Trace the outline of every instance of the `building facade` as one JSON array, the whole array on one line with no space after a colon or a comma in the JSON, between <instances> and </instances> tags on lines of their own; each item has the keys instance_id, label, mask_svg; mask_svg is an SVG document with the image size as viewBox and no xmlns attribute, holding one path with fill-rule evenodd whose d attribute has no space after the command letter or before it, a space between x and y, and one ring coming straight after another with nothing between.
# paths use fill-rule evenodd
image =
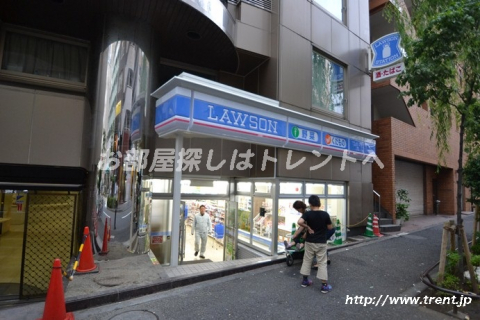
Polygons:
<instances>
[{"instance_id":1,"label":"building facade","mask_svg":"<svg viewBox=\"0 0 480 320\"><path fill-rule=\"evenodd\" d=\"M10 296L30 297L45 292L52 258L59 256L65 266L78 249L85 226L89 226L94 243L101 244L107 229L111 248L119 247L127 254L153 254L160 263L174 266L198 258L193 255L191 222L200 205L205 205L212 222L210 258L214 261L237 259L251 255L274 255L284 253L283 244L299 216L291 206L295 200L305 200L313 193L321 198L323 207L341 227L343 237L365 225L367 214L373 210L372 170L381 163L376 156L376 135L372 134L371 91L367 51L370 41L369 9L367 0L293 0L249 1L186 0L99 1L54 0L45 2L3 1L0 5L1 32L0 107L1 136L0 179L2 194L2 236L20 235L9 253L13 258L11 278L0 281L14 284ZM46 279L32 269L45 266ZM32 252L42 252L41 259Z\"/></svg>"},{"instance_id":2,"label":"building facade","mask_svg":"<svg viewBox=\"0 0 480 320\"><path fill-rule=\"evenodd\" d=\"M377 141L377 154L385 165L384 170L373 167L373 185L375 190L381 197L380 204L384 213L389 217L395 217L396 192L400 189L406 189L411 199L409 210L411 215L424 215L441 214L452 215L456 213L457 179L459 144L459 135L454 123L450 134L449 141L450 151L440 166L435 138L432 136L433 126L429 110L427 105L408 108L406 104L407 98L399 98L399 94L402 89L395 82L395 77L387 80L372 83L372 132L380 137ZM371 42L395 31L393 25L387 22L383 16L383 8L390 1L370 1L370 14ZM471 205L465 201L469 196L469 189L464 189L463 210L471 210ZM412 9L408 1L404 1L405 8Z\"/></svg>"}]
</instances>

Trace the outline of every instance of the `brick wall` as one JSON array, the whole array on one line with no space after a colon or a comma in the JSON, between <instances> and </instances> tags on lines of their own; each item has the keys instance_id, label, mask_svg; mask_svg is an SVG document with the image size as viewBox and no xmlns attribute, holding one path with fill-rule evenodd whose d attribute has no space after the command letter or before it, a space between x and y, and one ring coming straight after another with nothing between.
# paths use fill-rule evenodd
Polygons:
<instances>
[{"instance_id":1,"label":"brick wall","mask_svg":"<svg viewBox=\"0 0 480 320\"><path fill-rule=\"evenodd\" d=\"M371 132L381 137L377 141L377 155L384 164L384 169L380 169L377 165L373 164L373 179L374 190L380 193L382 207L389 211L394 218L395 208L395 158L424 164L425 180L424 190L425 208L425 214L434 214L434 209L432 183L432 179L438 179L438 198L441 202L439 209L439 214L456 214L456 171L458 167L459 137L456 127L452 126L449 142L450 152L445 155L445 160L440 171L437 174L438 156L435 140L430 138L432 133L432 123L427 108L412 107L408 109L413 122L414 126L394 118L385 118L373 121ZM397 86L391 81L390 85Z\"/></svg>"},{"instance_id":2,"label":"brick wall","mask_svg":"<svg viewBox=\"0 0 480 320\"><path fill-rule=\"evenodd\" d=\"M394 156L392 149L392 128L391 124L392 118L385 118L373 122L372 127L372 132L380 137L376 142L376 149L377 155L384 165L383 170L375 163L373 163L372 175L373 189L381 195L381 206L389 212L394 214L395 210L395 198L394 194L395 190L395 179Z\"/></svg>"}]
</instances>

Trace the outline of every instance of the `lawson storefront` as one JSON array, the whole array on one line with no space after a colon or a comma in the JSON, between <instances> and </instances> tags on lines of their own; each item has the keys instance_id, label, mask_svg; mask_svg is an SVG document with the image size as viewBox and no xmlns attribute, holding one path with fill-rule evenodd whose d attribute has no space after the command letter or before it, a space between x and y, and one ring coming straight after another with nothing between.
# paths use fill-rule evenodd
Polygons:
<instances>
[{"instance_id":1,"label":"lawson storefront","mask_svg":"<svg viewBox=\"0 0 480 320\"><path fill-rule=\"evenodd\" d=\"M348 228L358 226L372 208L371 168L375 160L375 135L281 107L278 101L273 100L188 74L184 73L168 81L151 95L157 99L156 105L154 150L150 150L148 187L152 190L151 197L150 246L160 263L174 265L194 259L190 226L193 216L202 204L206 206L212 222L212 247L207 249L207 258L217 261L241 258L243 254L238 251L239 244L250 251L271 255L283 253L283 245L299 215L292 207L293 201L306 199L314 193L322 199L322 209L328 211L334 220L339 222L345 240Z\"/></svg>"}]
</instances>

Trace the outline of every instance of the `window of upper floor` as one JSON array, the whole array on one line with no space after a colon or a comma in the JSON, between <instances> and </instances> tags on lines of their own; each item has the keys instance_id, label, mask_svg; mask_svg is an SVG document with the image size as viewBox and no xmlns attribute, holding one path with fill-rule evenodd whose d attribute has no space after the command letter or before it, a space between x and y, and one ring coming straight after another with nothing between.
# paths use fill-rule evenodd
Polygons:
<instances>
[{"instance_id":1,"label":"window of upper floor","mask_svg":"<svg viewBox=\"0 0 480 320\"><path fill-rule=\"evenodd\" d=\"M313 0L313 3L317 4L328 12L333 16L344 23L345 25L346 21L346 1L344 0Z\"/></svg>"},{"instance_id":2,"label":"window of upper floor","mask_svg":"<svg viewBox=\"0 0 480 320\"><path fill-rule=\"evenodd\" d=\"M314 50L312 53L312 109L315 110L327 111L341 117L345 116L346 99L345 94L345 80L346 68L342 65Z\"/></svg>"},{"instance_id":3,"label":"window of upper floor","mask_svg":"<svg viewBox=\"0 0 480 320\"><path fill-rule=\"evenodd\" d=\"M48 33L42 33L34 30L6 25L2 29L2 35L0 45L0 78L6 80L62 89L77 91L85 91L87 82L87 70L89 46L87 42Z\"/></svg>"}]
</instances>

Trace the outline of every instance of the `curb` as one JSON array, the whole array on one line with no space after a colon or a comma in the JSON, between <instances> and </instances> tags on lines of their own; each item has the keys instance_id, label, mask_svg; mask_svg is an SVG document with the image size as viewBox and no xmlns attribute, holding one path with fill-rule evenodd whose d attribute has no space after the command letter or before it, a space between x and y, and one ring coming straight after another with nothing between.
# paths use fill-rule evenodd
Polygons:
<instances>
[{"instance_id":1,"label":"curb","mask_svg":"<svg viewBox=\"0 0 480 320\"><path fill-rule=\"evenodd\" d=\"M248 271L263 267L285 262L286 258L278 258L257 262L250 265L230 268L198 275L188 276L181 276L173 278L147 285L139 286L121 290L115 290L108 292L103 292L97 295L89 295L88 297L84 297L67 299L66 304L66 310L69 312L80 310L112 303L119 302L143 296L193 284L201 282L215 279L234 274Z\"/></svg>"},{"instance_id":2,"label":"curb","mask_svg":"<svg viewBox=\"0 0 480 320\"><path fill-rule=\"evenodd\" d=\"M182 275L177 277L161 280L151 284L133 287L127 289L104 291L100 294L84 296L77 298L66 298L66 308L67 312L75 311L123 301L151 294L169 290L197 283L215 279L260 268L267 266L278 264L286 262L286 257L280 257L274 258L267 258L268 260L253 263L249 265L229 268L197 275L187 276ZM363 244L372 240L367 239L328 248L328 251L333 251L352 246Z\"/></svg>"}]
</instances>

